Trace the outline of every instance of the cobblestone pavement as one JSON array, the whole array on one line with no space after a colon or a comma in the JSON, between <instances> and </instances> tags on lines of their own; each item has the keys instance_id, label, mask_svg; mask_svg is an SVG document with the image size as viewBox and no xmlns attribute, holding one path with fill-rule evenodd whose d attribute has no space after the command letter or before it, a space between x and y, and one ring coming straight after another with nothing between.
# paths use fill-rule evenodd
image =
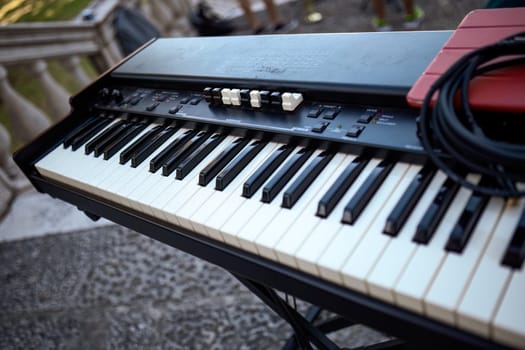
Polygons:
<instances>
[{"instance_id":1,"label":"cobblestone pavement","mask_svg":"<svg viewBox=\"0 0 525 350\"><path fill-rule=\"evenodd\" d=\"M270 311L224 270L132 231L114 225L73 233L35 238L0 244L0 311L0 349L272 349L279 348L291 333L287 325ZM385 337L362 327L335 334L335 340L347 344L359 346ZM304 310L307 304L301 303L300 308Z\"/></svg>"},{"instance_id":2,"label":"cobblestone pavement","mask_svg":"<svg viewBox=\"0 0 525 350\"><path fill-rule=\"evenodd\" d=\"M290 328L253 296L229 274L221 269L129 230L113 225L100 225L89 229L77 230L64 234L0 242L0 349L279 349L291 332ZM303 24L304 13L301 2L283 3L282 10L287 18L296 18L299 24L292 32L334 32L370 30L371 7L363 12L359 8L360 0L321 0L315 2L317 8L325 17L319 24ZM419 0L427 15L421 30L453 29L468 11L483 6L482 0ZM335 335L337 342L348 347L365 344L386 337L363 327L355 327ZM402 16L390 7L389 15L394 23L399 23ZM248 33L242 18L237 18L238 34ZM216 7L227 0L208 0ZM303 303L299 303L302 310L307 306ZM0 237L8 232L0 232ZM9 226L0 226L4 230Z\"/></svg>"}]
</instances>

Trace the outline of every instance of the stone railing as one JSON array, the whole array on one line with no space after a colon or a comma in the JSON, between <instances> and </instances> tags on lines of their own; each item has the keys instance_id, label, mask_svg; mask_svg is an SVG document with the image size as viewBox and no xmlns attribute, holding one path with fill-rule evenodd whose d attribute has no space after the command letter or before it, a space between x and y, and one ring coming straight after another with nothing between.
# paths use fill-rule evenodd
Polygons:
<instances>
[{"instance_id":1,"label":"stone railing","mask_svg":"<svg viewBox=\"0 0 525 350\"><path fill-rule=\"evenodd\" d=\"M132 7L141 12L159 31L164 36L182 36L193 35L187 20L190 9L190 0L97 0L89 7L89 18L86 13L75 20L64 22L23 23L0 26L0 100L8 116L9 128L0 123L0 218L5 211L14 195L28 186L26 181L23 181L11 158L11 149L13 140L19 144L29 141L54 122L66 116L70 107L68 102L70 94L52 76L47 69L49 60L58 60L61 66L75 81L78 88L86 86L92 79L84 70L80 62L82 57L87 57L98 74L117 63L123 56L116 40L113 25L116 10L118 6ZM10 84L9 75L21 67L31 73L43 94L47 107L45 112L21 94Z\"/></svg>"}]
</instances>

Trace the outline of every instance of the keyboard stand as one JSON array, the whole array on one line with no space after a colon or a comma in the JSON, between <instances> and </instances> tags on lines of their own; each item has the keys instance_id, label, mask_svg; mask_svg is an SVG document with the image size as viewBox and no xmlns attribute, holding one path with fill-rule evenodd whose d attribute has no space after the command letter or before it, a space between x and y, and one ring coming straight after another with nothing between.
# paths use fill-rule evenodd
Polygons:
<instances>
[{"instance_id":1,"label":"keyboard stand","mask_svg":"<svg viewBox=\"0 0 525 350\"><path fill-rule=\"evenodd\" d=\"M352 349L346 348L341 348L326 336L328 333L343 329L357 324L357 323L338 315L319 323L314 324L323 309L313 304L308 310L304 316L298 312L294 302L294 308L289 304L288 300L279 296L275 289L269 287L248 278L232 273L232 275L236 278L262 301L291 326L295 334L289 338L282 350L293 350L297 349L310 350L314 349L311 344L315 344L315 349L324 350L355 350L362 349L373 350L388 349L392 350L409 348L405 342L398 339L394 339L371 345Z\"/></svg>"}]
</instances>

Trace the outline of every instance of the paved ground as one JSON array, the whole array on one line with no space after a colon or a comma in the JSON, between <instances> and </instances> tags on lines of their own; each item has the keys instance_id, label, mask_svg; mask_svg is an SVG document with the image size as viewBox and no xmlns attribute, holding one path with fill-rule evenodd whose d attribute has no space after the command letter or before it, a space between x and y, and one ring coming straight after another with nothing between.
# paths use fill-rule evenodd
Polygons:
<instances>
[{"instance_id":1,"label":"paved ground","mask_svg":"<svg viewBox=\"0 0 525 350\"><path fill-rule=\"evenodd\" d=\"M291 333L290 329L225 271L131 231L104 221L93 224L74 208L61 202L33 192L20 195L0 224L0 349L278 349ZM371 14L370 8L363 12L359 8L361 0L325 0L316 2L317 9L324 15L324 20L317 24L303 24L304 11L300 3L294 2L281 6L286 18L296 18L299 24L292 32L323 32L368 31ZM422 30L453 29L467 12L484 4L483 0L419 0L427 15ZM359 327L336 335L336 341L349 347L384 338L384 335ZM232 0L210 0L224 15L231 14ZM234 20L238 27L237 35L248 33L242 17ZM394 23L399 23L402 16L390 7L389 15Z\"/></svg>"}]
</instances>

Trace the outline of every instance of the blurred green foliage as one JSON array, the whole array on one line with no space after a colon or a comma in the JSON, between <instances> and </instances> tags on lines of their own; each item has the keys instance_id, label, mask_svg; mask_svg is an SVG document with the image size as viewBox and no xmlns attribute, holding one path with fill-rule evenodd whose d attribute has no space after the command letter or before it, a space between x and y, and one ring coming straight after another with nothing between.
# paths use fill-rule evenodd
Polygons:
<instances>
[{"instance_id":1,"label":"blurred green foliage","mask_svg":"<svg viewBox=\"0 0 525 350\"><path fill-rule=\"evenodd\" d=\"M53 21L68 20L73 18L83 10L92 0L0 0L0 24L6 24L18 22Z\"/></svg>"},{"instance_id":2,"label":"blurred green foliage","mask_svg":"<svg viewBox=\"0 0 525 350\"><path fill-rule=\"evenodd\" d=\"M6 24L20 22L52 21L69 20L78 15L83 9L87 7L92 0L0 0L0 24ZM49 107L39 84L35 82L34 78L31 72L25 65L20 67L9 67L8 72L8 77L11 84L19 93L49 115L50 114ZM58 60L51 60L47 62L49 71L56 81L70 93L73 94L79 91L79 87L76 82L70 74L62 68L63 64ZM83 68L90 77L94 78L98 75L89 61L86 57L81 57L81 63ZM9 131L10 127L9 118L1 100L0 101L0 123L4 125ZM18 140L13 140L12 150L16 149L19 145Z\"/></svg>"}]
</instances>

